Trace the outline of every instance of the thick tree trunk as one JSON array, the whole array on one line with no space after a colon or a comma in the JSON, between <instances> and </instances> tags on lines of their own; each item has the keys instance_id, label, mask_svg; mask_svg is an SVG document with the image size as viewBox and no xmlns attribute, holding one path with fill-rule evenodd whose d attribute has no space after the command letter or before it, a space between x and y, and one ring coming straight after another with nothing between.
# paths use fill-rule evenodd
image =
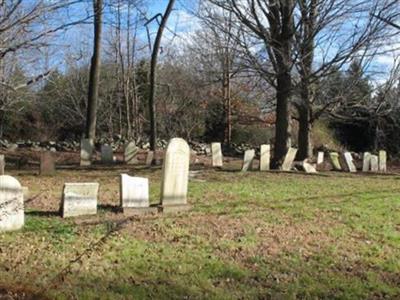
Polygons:
<instances>
[{"instance_id":1,"label":"thick tree trunk","mask_svg":"<svg viewBox=\"0 0 400 300\"><path fill-rule=\"evenodd\" d=\"M298 141L298 147L297 160L303 160L312 157L313 153L313 149L311 137L312 127L310 112L307 108L298 109L299 117Z\"/></svg>"},{"instance_id":2,"label":"thick tree trunk","mask_svg":"<svg viewBox=\"0 0 400 300\"><path fill-rule=\"evenodd\" d=\"M102 31L102 18L103 0L93 0L94 14L94 38L93 55L91 59L90 76L89 80L88 97L87 115L86 124L86 137L94 141L96 134L97 110L98 95L98 91L100 68L101 33Z\"/></svg>"}]
</instances>

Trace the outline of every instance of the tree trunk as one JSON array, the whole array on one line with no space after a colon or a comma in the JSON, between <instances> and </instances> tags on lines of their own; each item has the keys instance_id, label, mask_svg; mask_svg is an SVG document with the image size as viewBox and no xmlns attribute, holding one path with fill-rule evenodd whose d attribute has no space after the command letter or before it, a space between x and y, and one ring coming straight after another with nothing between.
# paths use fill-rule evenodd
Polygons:
<instances>
[{"instance_id":1,"label":"tree trunk","mask_svg":"<svg viewBox=\"0 0 400 300\"><path fill-rule=\"evenodd\" d=\"M86 124L86 137L90 139L95 140L96 132L97 110L98 95L98 91L100 68L101 33L102 29L102 18L103 0L93 0L94 14L94 38L93 55L91 59L90 76L89 80L88 97L87 115Z\"/></svg>"},{"instance_id":2,"label":"tree trunk","mask_svg":"<svg viewBox=\"0 0 400 300\"><path fill-rule=\"evenodd\" d=\"M149 109L150 119L150 149L155 152L156 148L156 139L157 135L156 126L156 107L155 103L156 75L156 69L159 50L161 42L162 35L167 22L169 16L173 8L175 0L169 0L166 10L163 16L159 27L157 33L153 48L151 60L150 73Z\"/></svg>"},{"instance_id":3,"label":"tree trunk","mask_svg":"<svg viewBox=\"0 0 400 300\"><path fill-rule=\"evenodd\" d=\"M223 65L223 76L222 85L223 97L225 108L226 119L225 130L225 135L224 140L227 145L230 146L232 142L231 140L232 132L232 117L231 104L230 71L230 61L228 49L225 50L225 55Z\"/></svg>"},{"instance_id":4,"label":"tree trunk","mask_svg":"<svg viewBox=\"0 0 400 300\"><path fill-rule=\"evenodd\" d=\"M312 126L312 122L310 116L310 112L307 108L301 107L303 108L298 109L299 117L298 141L298 147L299 147L297 155L297 160L303 160L312 157L313 153L312 141L311 138Z\"/></svg>"}]
</instances>

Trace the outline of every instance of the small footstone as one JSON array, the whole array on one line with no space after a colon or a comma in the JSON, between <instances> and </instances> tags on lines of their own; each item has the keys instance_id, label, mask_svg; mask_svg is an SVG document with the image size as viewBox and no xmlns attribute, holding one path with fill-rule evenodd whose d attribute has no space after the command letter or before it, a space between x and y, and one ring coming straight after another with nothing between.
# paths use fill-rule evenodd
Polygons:
<instances>
[{"instance_id":1,"label":"small footstone","mask_svg":"<svg viewBox=\"0 0 400 300\"><path fill-rule=\"evenodd\" d=\"M371 153L367 152L366 151L363 155L363 164L362 171L364 172L368 172L370 170L371 160Z\"/></svg>"},{"instance_id":2,"label":"small footstone","mask_svg":"<svg viewBox=\"0 0 400 300\"><path fill-rule=\"evenodd\" d=\"M386 151L382 150L380 150L379 153L379 171L382 172L387 172L387 155Z\"/></svg>"},{"instance_id":3,"label":"small footstone","mask_svg":"<svg viewBox=\"0 0 400 300\"><path fill-rule=\"evenodd\" d=\"M55 161L53 155L53 153L49 151L44 151L46 152L42 152L40 156L40 175L44 176L49 175L54 175L54 174L56 170L55 165Z\"/></svg>"},{"instance_id":4,"label":"small footstone","mask_svg":"<svg viewBox=\"0 0 400 300\"><path fill-rule=\"evenodd\" d=\"M17 230L23 227L24 223L24 202L23 193L21 185L18 180L13 177L6 175L1 175L0 178L0 231L6 231Z\"/></svg>"},{"instance_id":5,"label":"small footstone","mask_svg":"<svg viewBox=\"0 0 400 300\"><path fill-rule=\"evenodd\" d=\"M127 164L136 164L138 163L137 156L139 149L136 145L135 142L131 141L131 142L126 143L124 149L124 162Z\"/></svg>"},{"instance_id":6,"label":"small footstone","mask_svg":"<svg viewBox=\"0 0 400 300\"><path fill-rule=\"evenodd\" d=\"M308 173L317 173L317 171L315 167L307 161L307 159L302 162L302 166L305 172Z\"/></svg>"},{"instance_id":7,"label":"small footstone","mask_svg":"<svg viewBox=\"0 0 400 300\"><path fill-rule=\"evenodd\" d=\"M317 165L321 165L324 161L324 152L320 151L319 151L317 155Z\"/></svg>"},{"instance_id":8,"label":"small footstone","mask_svg":"<svg viewBox=\"0 0 400 300\"><path fill-rule=\"evenodd\" d=\"M211 144L212 160L212 166L215 167L222 167L223 165L223 158L221 146L221 143L213 143Z\"/></svg>"},{"instance_id":9,"label":"small footstone","mask_svg":"<svg viewBox=\"0 0 400 300\"><path fill-rule=\"evenodd\" d=\"M64 185L62 201L61 208L61 213L63 218L69 217L73 217L85 215L93 215L97 213L97 197L98 193L99 185L98 183L65 183Z\"/></svg>"},{"instance_id":10,"label":"small footstone","mask_svg":"<svg viewBox=\"0 0 400 300\"><path fill-rule=\"evenodd\" d=\"M270 170L270 145L269 145L263 144L265 145L261 145L260 150L260 171L266 171Z\"/></svg>"},{"instance_id":11,"label":"small footstone","mask_svg":"<svg viewBox=\"0 0 400 300\"><path fill-rule=\"evenodd\" d=\"M371 155L370 163L371 165L371 171L374 172L378 172L379 170L379 160L377 155Z\"/></svg>"},{"instance_id":12,"label":"small footstone","mask_svg":"<svg viewBox=\"0 0 400 300\"><path fill-rule=\"evenodd\" d=\"M349 172L357 172L357 170L354 164L352 156L350 152L345 152L344 155L345 161L348 168Z\"/></svg>"},{"instance_id":13,"label":"small footstone","mask_svg":"<svg viewBox=\"0 0 400 300\"><path fill-rule=\"evenodd\" d=\"M244 158L243 162L242 171L245 172L252 169L252 165L254 160L255 154L255 150L251 149L253 150L246 150L244 154Z\"/></svg>"},{"instance_id":14,"label":"small footstone","mask_svg":"<svg viewBox=\"0 0 400 300\"><path fill-rule=\"evenodd\" d=\"M343 170L342 169L341 164L340 166L339 155L337 152L330 152L329 154L334 170L339 171Z\"/></svg>"},{"instance_id":15,"label":"small footstone","mask_svg":"<svg viewBox=\"0 0 400 300\"><path fill-rule=\"evenodd\" d=\"M102 145L101 148L101 162L105 164L109 164L113 163L114 156L113 155L113 148L109 145Z\"/></svg>"},{"instance_id":16,"label":"small footstone","mask_svg":"<svg viewBox=\"0 0 400 300\"><path fill-rule=\"evenodd\" d=\"M298 150L295 148L289 148L282 165L282 170L285 171L290 171L291 169L295 158Z\"/></svg>"},{"instance_id":17,"label":"small footstone","mask_svg":"<svg viewBox=\"0 0 400 300\"><path fill-rule=\"evenodd\" d=\"M92 158L94 147L93 141L90 139L82 139L81 142L80 161L80 165L83 166L90 166Z\"/></svg>"},{"instance_id":18,"label":"small footstone","mask_svg":"<svg viewBox=\"0 0 400 300\"><path fill-rule=\"evenodd\" d=\"M0 155L0 175L4 175L5 173L5 157L4 155Z\"/></svg>"}]
</instances>

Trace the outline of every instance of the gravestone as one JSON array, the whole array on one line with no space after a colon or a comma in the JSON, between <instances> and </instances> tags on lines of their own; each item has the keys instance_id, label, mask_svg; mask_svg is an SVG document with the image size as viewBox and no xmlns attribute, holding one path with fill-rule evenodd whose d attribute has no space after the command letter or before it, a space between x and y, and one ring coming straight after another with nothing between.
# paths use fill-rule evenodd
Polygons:
<instances>
[{"instance_id":1,"label":"gravestone","mask_svg":"<svg viewBox=\"0 0 400 300\"><path fill-rule=\"evenodd\" d=\"M0 178L0 231L6 231L17 230L23 227L24 223L24 202L23 193L21 185L18 180L13 177L6 175L1 175Z\"/></svg>"},{"instance_id":2,"label":"gravestone","mask_svg":"<svg viewBox=\"0 0 400 300\"><path fill-rule=\"evenodd\" d=\"M251 150L246 150L244 154L244 158L243 162L242 171L246 172L247 171L252 169L252 165L254 160L255 154L255 150L253 149Z\"/></svg>"},{"instance_id":3,"label":"gravestone","mask_svg":"<svg viewBox=\"0 0 400 300\"><path fill-rule=\"evenodd\" d=\"M340 166L339 155L337 152L330 152L329 154L334 170L339 171L343 170L342 169L341 164Z\"/></svg>"},{"instance_id":4,"label":"gravestone","mask_svg":"<svg viewBox=\"0 0 400 300\"><path fill-rule=\"evenodd\" d=\"M126 143L124 149L124 162L127 164L136 164L138 163L137 156L139 149L136 145L135 142L131 141L131 142Z\"/></svg>"},{"instance_id":5,"label":"gravestone","mask_svg":"<svg viewBox=\"0 0 400 300\"><path fill-rule=\"evenodd\" d=\"M211 144L212 160L212 166L215 167L222 167L223 165L223 157L221 147L221 143L213 143Z\"/></svg>"},{"instance_id":6,"label":"gravestone","mask_svg":"<svg viewBox=\"0 0 400 300\"><path fill-rule=\"evenodd\" d=\"M282 166L282 170L285 171L290 171L296 155L298 150L295 148L290 147L284 159Z\"/></svg>"},{"instance_id":7,"label":"gravestone","mask_svg":"<svg viewBox=\"0 0 400 300\"><path fill-rule=\"evenodd\" d=\"M40 175L44 176L49 175L54 175L54 174L56 170L55 165L55 161L53 155L53 153L49 151L44 151L46 152L41 152L40 157Z\"/></svg>"},{"instance_id":8,"label":"gravestone","mask_svg":"<svg viewBox=\"0 0 400 300\"><path fill-rule=\"evenodd\" d=\"M64 183L63 194L61 208L61 214L63 218L70 217L80 216L85 215L92 215L97 213L97 198L99 187L99 183Z\"/></svg>"},{"instance_id":9,"label":"gravestone","mask_svg":"<svg viewBox=\"0 0 400 300\"><path fill-rule=\"evenodd\" d=\"M0 155L0 175L4 175L5 173L5 157L4 155Z\"/></svg>"},{"instance_id":10,"label":"gravestone","mask_svg":"<svg viewBox=\"0 0 400 300\"><path fill-rule=\"evenodd\" d=\"M145 165L147 166L151 166L154 158L154 152L152 151L148 151L146 158Z\"/></svg>"},{"instance_id":11,"label":"gravestone","mask_svg":"<svg viewBox=\"0 0 400 300\"><path fill-rule=\"evenodd\" d=\"M317 165L319 165L323 164L324 160L324 152L320 151L319 151L317 155Z\"/></svg>"},{"instance_id":12,"label":"gravestone","mask_svg":"<svg viewBox=\"0 0 400 300\"><path fill-rule=\"evenodd\" d=\"M380 150L379 153L379 171L382 172L386 172L387 170L387 155L386 151L382 150Z\"/></svg>"},{"instance_id":13,"label":"gravestone","mask_svg":"<svg viewBox=\"0 0 400 300\"><path fill-rule=\"evenodd\" d=\"M305 172L308 173L317 173L317 171L314 165L310 164L306 158L302 163L302 166Z\"/></svg>"},{"instance_id":14,"label":"gravestone","mask_svg":"<svg viewBox=\"0 0 400 300\"><path fill-rule=\"evenodd\" d=\"M378 172L379 170L379 160L377 155L371 155L370 164L372 173L373 172Z\"/></svg>"},{"instance_id":15,"label":"gravestone","mask_svg":"<svg viewBox=\"0 0 400 300\"><path fill-rule=\"evenodd\" d=\"M92 140L90 139L82 139L81 141L80 160L80 165L83 166L90 166L94 149L94 145Z\"/></svg>"},{"instance_id":16,"label":"gravestone","mask_svg":"<svg viewBox=\"0 0 400 300\"><path fill-rule=\"evenodd\" d=\"M114 159L113 154L113 150L112 146L108 145L102 145L101 148L101 162L107 164L113 163Z\"/></svg>"},{"instance_id":17,"label":"gravestone","mask_svg":"<svg viewBox=\"0 0 400 300\"><path fill-rule=\"evenodd\" d=\"M260 171L266 171L270 170L270 145L265 144L260 146Z\"/></svg>"},{"instance_id":18,"label":"gravestone","mask_svg":"<svg viewBox=\"0 0 400 300\"><path fill-rule=\"evenodd\" d=\"M125 214L141 214L153 212L157 212L157 207L150 207L149 200L149 181L147 178L135 177L130 176L126 174L121 174L120 181L120 204L122 209Z\"/></svg>"},{"instance_id":19,"label":"gravestone","mask_svg":"<svg viewBox=\"0 0 400 300\"><path fill-rule=\"evenodd\" d=\"M187 203L187 195L189 175L190 148L186 141L180 138L172 138L168 144L164 158L162 176L161 201L160 210L164 212L172 212L184 210L188 210L190 207Z\"/></svg>"},{"instance_id":20,"label":"gravestone","mask_svg":"<svg viewBox=\"0 0 400 300\"><path fill-rule=\"evenodd\" d=\"M344 155L345 160L347 167L350 173L351 172L357 172L357 170L354 164L352 156L350 152L345 152Z\"/></svg>"},{"instance_id":21,"label":"gravestone","mask_svg":"<svg viewBox=\"0 0 400 300\"><path fill-rule=\"evenodd\" d=\"M366 151L363 155L363 162L362 171L364 172L368 172L370 170L371 160L371 153L367 152Z\"/></svg>"}]
</instances>

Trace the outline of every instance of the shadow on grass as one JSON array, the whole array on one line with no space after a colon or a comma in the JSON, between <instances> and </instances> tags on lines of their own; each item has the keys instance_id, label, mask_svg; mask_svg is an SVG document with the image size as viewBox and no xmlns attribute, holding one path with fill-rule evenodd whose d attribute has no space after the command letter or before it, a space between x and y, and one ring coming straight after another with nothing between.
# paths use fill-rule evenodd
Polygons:
<instances>
[{"instance_id":1,"label":"shadow on grass","mask_svg":"<svg viewBox=\"0 0 400 300\"><path fill-rule=\"evenodd\" d=\"M26 211L25 214L29 216L42 217L60 217L61 215L59 211Z\"/></svg>"}]
</instances>

